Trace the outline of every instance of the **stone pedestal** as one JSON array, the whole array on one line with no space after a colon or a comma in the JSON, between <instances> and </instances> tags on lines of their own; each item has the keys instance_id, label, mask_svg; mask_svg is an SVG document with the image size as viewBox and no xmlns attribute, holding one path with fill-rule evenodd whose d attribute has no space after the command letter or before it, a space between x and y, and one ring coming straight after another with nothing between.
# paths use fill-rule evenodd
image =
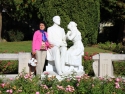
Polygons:
<instances>
[{"instance_id":1,"label":"stone pedestal","mask_svg":"<svg viewBox=\"0 0 125 94\"><path fill-rule=\"evenodd\" d=\"M54 61L48 61L48 65L46 67L46 71L43 72L41 76L41 78L45 77L44 73L48 73L49 75L48 74L49 77L53 76L57 76L55 77L59 80L63 80L62 79L67 76L70 77L73 73L75 77L76 76L83 76L81 75L85 74L84 69L83 67L83 71L78 71L80 72L74 70L78 70L78 68L79 67L75 66L73 71L70 71L68 70L70 66L69 65L65 65L65 73L62 73L62 75L58 75L55 67Z\"/></svg>"},{"instance_id":2,"label":"stone pedestal","mask_svg":"<svg viewBox=\"0 0 125 94\"><path fill-rule=\"evenodd\" d=\"M110 77L114 77L113 72L113 68L112 61L114 61L125 60L125 54L119 54L105 53L100 53L98 54L93 56L92 59L94 60L93 64L93 68L95 75L96 76L105 77L106 76Z\"/></svg>"},{"instance_id":3,"label":"stone pedestal","mask_svg":"<svg viewBox=\"0 0 125 94\"><path fill-rule=\"evenodd\" d=\"M108 76L113 77L113 67L111 57L112 59L112 55L113 54L109 53L104 54L106 53L100 53L100 58L99 63L100 61L99 65L100 63L99 72L99 76L104 77L104 76Z\"/></svg>"},{"instance_id":4,"label":"stone pedestal","mask_svg":"<svg viewBox=\"0 0 125 94\"><path fill-rule=\"evenodd\" d=\"M24 69L26 73L29 73L29 69L28 62L31 58L31 53L24 53L20 52L19 55L19 60L18 69L18 73L22 72Z\"/></svg>"},{"instance_id":5,"label":"stone pedestal","mask_svg":"<svg viewBox=\"0 0 125 94\"><path fill-rule=\"evenodd\" d=\"M92 67L93 65L93 70L95 74L96 77L100 76L99 75L99 61L98 60L94 60L93 64Z\"/></svg>"}]
</instances>

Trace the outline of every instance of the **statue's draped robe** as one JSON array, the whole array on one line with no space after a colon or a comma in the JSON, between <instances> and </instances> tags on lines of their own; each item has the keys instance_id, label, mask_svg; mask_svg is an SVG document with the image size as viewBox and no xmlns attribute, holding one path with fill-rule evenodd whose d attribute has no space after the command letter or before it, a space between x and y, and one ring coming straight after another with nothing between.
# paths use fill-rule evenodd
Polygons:
<instances>
[{"instance_id":1,"label":"statue's draped robe","mask_svg":"<svg viewBox=\"0 0 125 94\"><path fill-rule=\"evenodd\" d=\"M79 29L73 29L75 30L71 32L73 33L69 36L67 36L69 40L71 40L73 42L73 46L70 47L67 52L66 57L66 64L74 66L81 66L82 64L81 60L81 56L84 55L84 48L83 44L81 40L82 40L81 35L81 33L77 30Z\"/></svg>"},{"instance_id":2,"label":"statue's draped robe","mask_svg":"<svg viewBox=\"0 0 125 94\"><path fill-rule=\"evenodd\" d=\"M65 63L65 56L67 48L66 46L67 46L65 33L64 30L64 29L57 25L52 25L54 26L49 27L47 31L48 33L48 39L51 45L52 43L53 47L52 48L47 50L47 60L50 61L54 61L55 62L55 66L58 73L59 74L61 74L61 71L63 71Z\"/></svg>"}]
</instances>

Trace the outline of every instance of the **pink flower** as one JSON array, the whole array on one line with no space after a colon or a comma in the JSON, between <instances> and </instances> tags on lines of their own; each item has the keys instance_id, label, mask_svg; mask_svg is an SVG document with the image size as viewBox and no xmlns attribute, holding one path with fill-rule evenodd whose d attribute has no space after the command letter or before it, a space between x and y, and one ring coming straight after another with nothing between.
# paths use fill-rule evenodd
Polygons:
<instances>
[{"instance_id":1,"label":"pink flower","mask_svg":"<svg viewBox=\"0 0 125 94\"><path fill-rule=\"evenodd\" d=\"M27 77L29 76L24 76L25 79L29 78Z\"/></svg>"},{"instance_id":2,"label":"pink flower","mask_svg":"<svg viewBox=\"0 0 125 94\"><path fill-rule=\"evenodd\" d=\"M38 92L36 92L36 94L41 94Z\"/></svg>"},{"instance_id":3,"label":"pink flower","mask_svg":"<svg viewBox=\"0 0 125 94\"><path fill-rule=\"evenodd\" d=\"M76 76L77 79L80 79L82 77L80 76Z\"/></svg>"},{"instance_id":4,"label":"pink flower","mask_svg":"<svg viewBox=\"0 0 125 94\"><path fill-rule=\"evenodd\" d=\"M115 88L120 88L120 86L118 82L115 83Z\"/></svg>"},{"instance_id":5,"label":"pink flower","mask_svg":"<svg viewBox=\"0 0 125 94\"><path fill-rule=\"evenodd\" d=\"M79 83L80 81L80 79L76 79L78 80Z\"/></svg>"},{"instance_id":6,"label":"pink flower","mask_svg":"<svg viewBox=\"0 0 125 94\"><path fill-rule=\"evenodd\" d=\"M114 79L118 82L120 81L120 78L118 78Z\"/></svg>"},{"instance_id":7,"label":"pink flower","mask_svg":"<svg viewBox=\"0 0 125 94\"><path fill-rule=\"evenodd\" d=\"M13 91L11 88L9 92L12 93Z\"/></svg>"},{"instance_id":8,"label":"pink flower","mask_svg":"<svg viewBox=\"0 0 125 94\"><path fill-rule=\"evenodd\" d=\"M44 75L49 75L49 73L48 72L44 72Z\"/></svg>"},{"instance_id":9,"label":"pink flower","mask_svg":"<svg viewBox=\"0 0 125 94\"><path fill-rule=\"evenodd\" d=\"M5 85L5 84L6 83L2 83L1 85L3 89Z\"/></svg>"},{"instance_id":10,"label":"pink flower","mask_svg":"<svg viewBox=\"0 0 125 94\"><path fill-rule=\"evenodd\" d=\"M21 73L18 75L22 77L23 74Z\"/></svg>"},{"instance_id":11,"label":"pink flower","mask_svg":"<svg viewBox=\"0 0 125 94\"><path fill-rule=\"evenodd\" d=\"M103 77L99 77L100 81L101 80L105 79Z\"/></svg>"},{"instance_id":12,"label":"pink flower","mask_svg":"<svg viewBox=\"0 0 125 94\"><path fill-rule=\"evenodd\" d=\"M66 91L73 92L75 91L74 87L69 85L66 87Z\"/></svg>"},{"instance_id":13,"label":"pink flower","mask_svg":"<svg viewBox=\"0 0 125 94\"><path fill-rule=\"evenodd\" d=\"M30 78L30 75L28 74L27 73L24 77L25 79Z\"/></svg>"},{"instance_id":14,"label":"pink flower","mask_svg":"<svg viewBox=\"0 0 125 94\"><path fill-rule=\"evenodd\" d=\"M58 86L56 87L60 90L64 90L63 86L56 85Z\"/></svg>"},{"instance_id":15,"label":"pink flower","mask_svg":"<svg viewBox=\"0 0 125 94\"><path fill-rule=\"evenodd\" d=\"M13 79L14 78L10 78L11 82Z\"/></svg>"},{"instance_id":16,"label":"pink flower","mask_svg":"<svg viewBox=\"0 0 125 94\"><path fill-rule=\"evenodd\" d=\"M13 90L11 88L10 90L7 90L5 91L9 93L12 94Z\"/></svg>"},{"instance_id":17,"label":"pink flower","mask_svg":"<svg viewBox=\"0 0 125 94\"><path fill-rule=\"evenodd\" d=\"M6 90L6 92L9 92L9 90Z\"/></svg>"},{"instance_id":18,"label":"pink flower","mask_svg":"<svg viewBox=\"0 0 125 94\"><path fill-rule=\"evenodd\" d=\"M79 83L81 79L81 76L76 76L76 78L78 81Z\"/></svg>"}]
</instances>

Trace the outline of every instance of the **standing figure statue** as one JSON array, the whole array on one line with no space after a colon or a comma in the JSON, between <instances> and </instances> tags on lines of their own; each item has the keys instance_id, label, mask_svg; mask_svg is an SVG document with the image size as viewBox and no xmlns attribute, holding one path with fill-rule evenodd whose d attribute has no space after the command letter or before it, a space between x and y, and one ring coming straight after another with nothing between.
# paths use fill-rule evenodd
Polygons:
<instances>
[{"instance_id":1,"label":"standing figure statue","mask_svg":"<svg viewBox=\"0 0 125 94\"><path fill-rule=\"evenodd\" d=\"M67 39L71 40L73 42L73 46L71 46L67 51L67 52L66 56L67 54L66 59L66 64L70 65L69 71L73 71L72 70L76 68L74 67L79 67L75 70L78 72L79 72L83 71L82 60L82 55L84 55L84 46L83 46L81 34L77 28L77 24L75 22L71 21L68 25L67 28L71 31L68 31L66 37L67 35Z\"/></svg>"},{"instance_id":2,"label":"standing figure statue","mask_svg":"<svg viewBox=\"0 0 125 94\"><path fill-rule=\"evenodd\" d=\"M65 64L65 56L67 49L66 37L64 29L59 26L60 24L61 19L60 18L59 16L54 16L53 18L53 22L54 22L53 26L49 27L47 31L48 33L48 39L51 45L52 43L53 47L52 48L47 50L47 60L50 61L54 61L56 70L59 75L62 75Z\"/></svg>"}]
</instances>

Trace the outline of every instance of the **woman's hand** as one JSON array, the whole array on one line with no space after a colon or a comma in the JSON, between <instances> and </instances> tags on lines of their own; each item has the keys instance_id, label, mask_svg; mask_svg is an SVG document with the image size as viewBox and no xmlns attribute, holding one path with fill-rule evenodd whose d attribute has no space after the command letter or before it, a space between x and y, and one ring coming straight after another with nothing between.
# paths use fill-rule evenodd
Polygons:
<instances>
[{"instance_id":1,"label":"woman's hand","mask_svg":"<svg viewBox=\"0 0 125 94\"><path fill-rule=\"evenodd\" d=\"M46 49L46 45L45 42L42 42L41 49Z\"/></svg>"},{"instance_id":2,"label":"woman's hand","mask_svg":"<svg viewBox=\"0 0 125 94\"><path fill-rule=\"evenodd\" d=\"M37 54L35 53L37 52L32 52L33 55Z\"/></svg>"}]
</instances>

